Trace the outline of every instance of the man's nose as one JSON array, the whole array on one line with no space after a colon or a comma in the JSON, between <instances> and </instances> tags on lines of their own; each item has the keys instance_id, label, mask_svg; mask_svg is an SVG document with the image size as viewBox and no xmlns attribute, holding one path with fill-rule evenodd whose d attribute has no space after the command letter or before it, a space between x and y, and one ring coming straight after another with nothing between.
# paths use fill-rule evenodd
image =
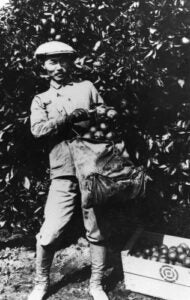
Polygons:
<instances>
[{"instance_id":1,"label":"man's nose","mask_svg":"<svg viewBox=\"0 0 190 300\"><path fill-rule=\"evenodd\" d=\"M58 70L63 69L63 67L59 61L56 65L56 69Z\"/></svg>"},{"instance_id":2,"label":"man's nose","mask_svg":"<svg viewBox=\"0 0 190 300\"><path fill-rule=\"evenodd\" d=\"M58 70L62 70L62 72L66 72L66 68L65 67L62 63L57 63L56 69Z\"/></svg>"}]
</instances>

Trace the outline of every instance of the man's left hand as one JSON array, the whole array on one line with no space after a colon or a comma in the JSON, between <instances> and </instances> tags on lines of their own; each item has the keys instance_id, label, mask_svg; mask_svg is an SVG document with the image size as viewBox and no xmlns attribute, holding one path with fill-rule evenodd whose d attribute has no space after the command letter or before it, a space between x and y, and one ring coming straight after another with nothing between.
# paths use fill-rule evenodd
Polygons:
<instances>
[{"instance_id":1,"label":"man's left hand","mask_svg":"<svg viewBox=\"0 0 190 300\"><path fill-rule=\"evenodd\" d=\"M88 120L90 118L90 114L89 114L88 110L87 110L80 108L79 109L75 109L69 116L69 120L71 123L72 124L77 123L79 122Z\"/></svg>"}]
</instances>

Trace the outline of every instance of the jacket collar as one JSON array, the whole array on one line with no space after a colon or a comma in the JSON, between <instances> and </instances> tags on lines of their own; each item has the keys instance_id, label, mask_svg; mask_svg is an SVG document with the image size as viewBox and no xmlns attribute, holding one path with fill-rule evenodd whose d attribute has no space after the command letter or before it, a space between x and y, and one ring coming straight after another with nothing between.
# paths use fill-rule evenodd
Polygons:
<instances>
[{"instance_id":1,"label":"jacket collar","mask_svg":"<svg viewBox=\"0 0 190 300\"><path fill-rule=\"evenodd\" d=\"M68 82L64 84L60 84L53 80L50 81L50 88L52 88L57 90L61 89L61 88L66 86L67 85L72 85L73 83L70 78L69 78Z\"/></svg>"}]
</instances>

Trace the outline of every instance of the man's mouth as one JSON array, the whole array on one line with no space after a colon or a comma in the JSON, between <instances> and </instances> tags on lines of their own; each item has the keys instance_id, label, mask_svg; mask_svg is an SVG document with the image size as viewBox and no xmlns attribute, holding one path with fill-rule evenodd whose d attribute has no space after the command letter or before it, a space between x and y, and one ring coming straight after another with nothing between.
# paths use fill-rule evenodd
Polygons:
<instances>
[{"instance_id":1,"label":"man's mouth","mask_svg":"<svg viewBox=\"0 0 190 300\"><path fill-rule=\"evenodd\" d=\"M55 76L61 77L65 76L65 73L59 73L55 74Z\"/></svg>"}]
</instances>

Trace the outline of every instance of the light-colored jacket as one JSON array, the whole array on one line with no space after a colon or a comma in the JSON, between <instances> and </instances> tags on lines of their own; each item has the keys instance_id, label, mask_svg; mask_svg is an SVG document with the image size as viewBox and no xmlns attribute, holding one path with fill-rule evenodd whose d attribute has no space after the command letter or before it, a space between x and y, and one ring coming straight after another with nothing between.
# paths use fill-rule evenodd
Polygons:
<instances>
[{"instance_id":1,"label":"light-colored jacket","mask_svg":"<svg viewBox=\"0 0 190 300\"><path fill-rule=\"evenodd\" d=\"M49 149L50 175L52 179L62 176L75 175L75 169L73 160L69 149L68 140L73 137L73 133L67 122L68 115L78 108L90 109L93 103L103 103L103 100L94 86L92 82L88 81L67 84L66 86L62 86L53 81L51 81L49 90L34 97L31 107L31 133L37 138L47 138ZM79 127L83 128L88 125L88 121L84 122L80 122Z\"/></svg>"}]
</instances>

